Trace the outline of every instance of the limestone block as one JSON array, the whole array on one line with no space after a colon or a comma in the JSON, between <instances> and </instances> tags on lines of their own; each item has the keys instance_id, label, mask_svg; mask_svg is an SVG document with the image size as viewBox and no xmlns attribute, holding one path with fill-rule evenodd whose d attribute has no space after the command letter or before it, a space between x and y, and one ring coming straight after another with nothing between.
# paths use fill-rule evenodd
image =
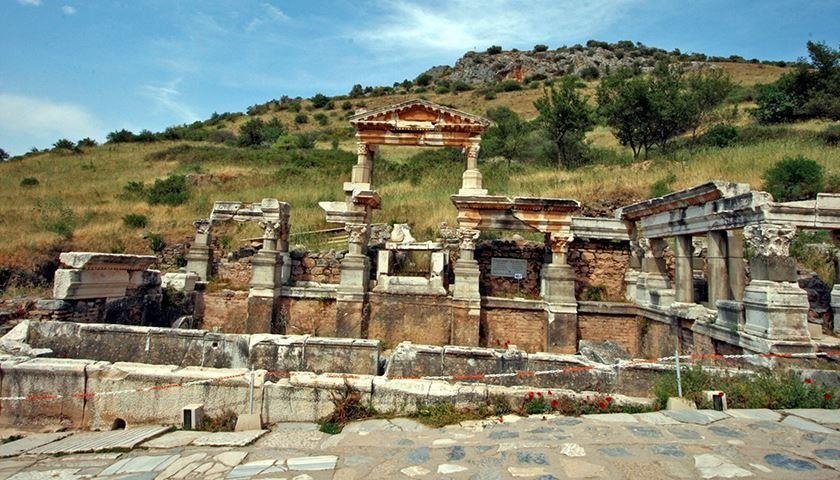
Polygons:
<instances>
[{"instance_id":1,"label":"limestone block","mask_svg":"<svg viewBox=\"0 0 840 480\"><path fill-rule=\"evenodd\" d=\"M281 379L275 382L267 382L263 388L262 417L265 422L269 424L279 422L314 422L332 412L334 408L333 395L339 394L336 390L329 388L316 388L300 379L293 385L290 379ZM368 393L363 395L363 401L369 401L371 395Z\"/></svg>"},{"instance_id":2,"label":"limestone block","mask_svg":"<svg viewBox=\"0 0 840 480\"><path fill-rule=\"evenodd\" d=\"M428 380L412 379L390 379L382 377L374 377L373 382L374 394L372 400L372 405L378 412L407 413L416 411L417 407L428 403L429 392L434 382Z\"/></svg>"},{"instance_id":3,"label":"limestone block","mask_svg":"<svg viewBox=\"0 0 840 480\"><path fill-rule=\"evenodd\" d=\"M59 269L55 271L53 291L53 297L57 299L70 300L100 298L117 298L125 296L126 289L129 285L129 273L125 270L93 270Z\"/></svg>"},{"instance_id":4,"label":"limestone block","mask_svg":"<svg viewBox=\"0 0 840 480\"><path fill-rule=\"evenodd\" d=\"M377 257L377 277L384 275L388 275L390 272L390 265L391 251L386 249L378 250Z\"/></svg>"},{"instance_id":5,"label":"limestone block","mask_svg":"<svg viewBox=\"0 0 840 480\"><path fill-rule=\"evenodd\" d=\"M302 354L302 370L318 373L324 373L329 372L374 375L378 373L381 342L377 340L343 338L307 337Z\"/></svg>"},{"instance_id":6,"label":"limestone block","mask_svg":"<svg viewBox=\"0 0 840 480\"><path fill-rule=\"evenodd\" d=\"M287 372L297 370L303 370L303 353L306 336L284 336L264 334L255 334L250 336L249 353L249 365L254 368L278 372Z\"/></svg>"},{"instance_id":7,"label":"limestone block","mask_svg":"<svg viewBox=\"0 0 840 480\"><path fill-rule=\"evenodd\" d=\"M840 283L834 285L831 294L831 303L834 314L834 330L835 334L840 334Z\"/></svg>"},{"instance_id":8,"label":"limestone block","mask_svg":"<svg viewBox=\"0 0 840 480\"><path fill-rule=\"evenodd\" d=\"M625 293L625 297L627 301L633 302L637 301L637 284L638 280L639 272L635 270L627 270L624 276Z\"/></svg>"},{"instance_id":9,"label":"limestone block","mask_svg":"<svg viewBox=\"0 0 840 480\"><path fill-rule=\"evenodd\" d=\"M241 414L249 411L249 380L248 371L244 369L222 369L195 367L180 368L174 365L155 365L131 363L103 364L95 369L88 368L88 390L98 394L86 401L85 408L86 427L97 429L109 429L116 418L124 419L127 424L158 423L181 424L183 405L204 403L205 416L213 417L221 414L228 409ZM259 405L262 401L264 372L258 372L255 376L255 404ZM183 385L183 383L203 380L208 382L194 385ZM114 391L127 391L119 394L107 395L100 394ZM135 390L155 386L160 388L143 391ZM212 381L223 377L230 377L222 380Z\"/></svg>"},{"instance_id":10,"label":"limestone block","mask_svg":"<svg viewBox=\"0 0 840 480\"><path fill-rule=\"evenodd\" d=\"M743 330L745 321L745 310L742 302L727 300L719 300L716 302L717 312L717 317L714 323L719 326L734 331Z\"/></svg>"},{"instance_id":11,"label":"limestone block","mask_svg":"<svg viewBox=\"0 0 840 480\"><path fill-rule=\"evenodd\" d=\"M157 261L157 257L150 255L114 254L90 252L65 252L60 254L60 260L62 264L74 269L89 270L114 270L137 271L146 270Z\"/></svg>"},{"instance_id":12,"label":"limestone block","mask_svg":"<svg viewBox=\"0 0 840 480\"><path fill-rule=\"evenodd\" d=\"M750 334L765 338L783 340L808 340L807 317L809 306L806 292L793 283L787 282L775 282L764 280L752 280L745 290L743 303L745 310L745 331Z\"/></svg>"},{"instance_id":13,"label":"limestone block","mask_svg":"<svg viewBox=\"0 0 840 480\"><path fill-rule=\"evenodd\" d=\"M162 281L160 271L156 270L142 270L140 271L129 271L129 285L133 288L152 288L160 286Z\"/></svg>"},{"instance_id":14,"label":"limestone block","mask_svg":"<svg viewBox=\"0 0 840 480\"><path fill-rule=\"evenodd\" d=\"M0 422L6 425L24 425L31 427L38 425L62 425L66 427L81 428L83 419L82 410L85 403L84 394L92 390L86 388L85 370L97 365L97 362L86 360L47 358L28 359L30 360L12 359L0 363L3 381L0 390L0 396L9 397L46 396L45 400L37 401L3 400L0 404ZM61 395L61 399L48 399L54 395Z\"/></svg>"},{"instance_id":15,"label":"limestone block","mask_svg":"<svg viewBox=\"0 0 840 480\"><path fill-rule=\"evenodd\" d=\"M166 273L161 278L161 288L171 288L177 291L188 293L194 291L195 289L196 282L200 281L200 277L196 274L192 272L179 272L175 273Z\"/></svg>"},{"instance_id":16,"label":"limestone block","mask_svg":"<svg viewBox=\"0 0 840 480\"><path fill-rule=\"evenodd\" d=\"M474 260L459 259L454 266L455 283L451 288L453 298L469 300L473 299L480 300L479 280L480 274L478 263Z\"/></svg>"}]
</instances>

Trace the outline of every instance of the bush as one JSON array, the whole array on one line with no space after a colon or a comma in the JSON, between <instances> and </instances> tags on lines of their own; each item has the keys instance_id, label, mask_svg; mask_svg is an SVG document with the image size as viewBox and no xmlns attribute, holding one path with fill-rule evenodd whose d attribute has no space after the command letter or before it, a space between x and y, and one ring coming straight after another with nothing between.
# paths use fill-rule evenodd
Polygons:
<instances>
[{"instance_id":1,"label":"bush","mask_svg":"<svg viewBox=\"0 0 840 480\"><path fill-rule=\"evenodd\" d=\"M38 179L34 177L24 177L20 182L20 186L23 187L30 187L38 185L39 183Z\"/></svg>"},{"instance_id":2,"label":"bush","mask_svg":"<svg viewBox=\"0 0 840 480\"><path fill-rule=\"evenodd\" d=\"M318 124L322 126L325 126L328 122L328 116L321 112L317 112L319 113L315 113L313 117Z\"/></svg>"},{"instance_id":3,"label":"bush","mask_svg":"<svg viewBox=\"0 0 840 480\"><path fill-rule=\"evenodd\" d=\"M502 46L492 45L486 49L486 53L491 55L495 55L501 53L502 51Z\"/></svg>"},{"instance_id":4,"label":"bush","mask_svg":"<svg viewBox=\"0 0 840 480\"><path fill-rule=\"evenodd\" d=\"M71 141L67 139L60 139L53 144L53 148L56 150L68 150L72 151L76 149L75 144Z\"/></svg>"},{"instance_id":5,"label":"bush","mask_svg":"<svg viewBox=\"0 0 840 480\"><path fill-rule=\"evenodd\" d=\"M229 143L233 144L238 140L235 134L228 130L215 130L208 134L207 140L214 143Z\"/></svg>"},{"instance_id":6,"label":"bush","mask_svg":"<svg viewBox=\"0 0 840 480\"><path fill-rule=\"evenodd\" d=\"M92 147L96 147L98 145L97 141L88 137L79 140L76 145L79 148L88 147L88 148Z\"/></svg>"},{"instance_id":7,"label":"bush","mask_svg":"<svg viewBox=\"0 0 840 480\"><path fill-rule=\"evenodd\" d=\"M135 141L135 136L132 132L125 129L122 130L111 132L107 134L106 139L108 143L126 143Z\"/></svg>"},{"instance_id":8,"label":"bush","mask_svg":"<svg viewBox=\"0 0 840 480\"><path fill-rule=\"evenodd\" d=\"M151 205L161 204L173 206L181 205L187 201L189 197L185 176L181 175L171 175L164 179L157 179L154 183L148 190L146 194L146 200Z\"/></svg>"},{"instance_id":9,"label":"bush","mask_svg":"<svg viewBox=\"0 0 840 480\"><path fill-rule=\"evenodd\" d=\"M833 124L827 126L820 134L821 140L827 145L832 146L836 146L840 145L840 124Z\"/></svg>"},{"instance_id":10,"label":"bush","mask_svg":"<svg viewBox=\"0 0 840 480\"><path fill-rule=\"evenodd\" d=\"M299 113L295 115L294 120L295 123L301 125L299 124L304 124L308 123L308 115L305 113Z\"/></svg>"},{"instance_id":11,"label":"bush","mask_svg":"<svg viewBox=\"0 0 840 480\"><path fill-rule=\"evenodd\" d=\"M261 145L264 139L263 132L264 122L259 118L252 118L244 123L240 128L238 139L239 146L250 147Z\"/></svg>"},{"instance_id":12,"label":"bush","mask_svg":"<svg viewBox=\"0 0 840 480\"><path fill-rule=\"evenodd\" d=\"M345 111L349 111L353 108L352 104L349 100L341 103L341 109Z\"/></svg>"},{"instance_id":13,"label":"bush","mask_svg":"<svg viewBox=\"0 0 840 480\"><path fill-rule=\"evenodd\" d=\"M449 88L445 86L441 85L439 86L437 86L434 91L438 94L445 94L450 92Z\"/></svg>"},{"instance_id":14,"label":"bush","mask_svg":"<svg viewBox=\"0 0 840 480\"><path fill-rule=\"evenodd\" d=\"M589 66L580 70L579 75L583 80L589 81L598 79L600 76L600 72L597 67L593 66Z\"/></svg>"},{"instance_id":15,"label":"bush","mask_svg":"<svg viewBox=\"0 0 840 480\"><path fill-rule=\"evenodd\" d=\"M672 187L672 183L677 180L676 174L671 173L665 177L655 182L651 185L650 190L650 197L661 197L667 195L673 191Z\"/></svg>"},{"instance_id":16,"label":"bush","mask_svg":"<svg viewBox=\"0 0 840 480\"><path fill-rule=\"evenodd\" d=\"M321 93L317 93L317 94L310 99L310 100L315 108L322 108L326 106L330 101L330 97L326 96Z\"/></svg>"},{"instance_id":17,"label":"bush","mask_svg":"<svg viewBox=\"0 0 840 480\"><path fill-rule=\"evenodd\" d=\"M346 424L351 421L372 417L376 413L373 408L362 403L362 399L361 392L353 387L346 380L342 389L339 393L330 392L332 402L334 406L334 411L327 416L319 420L320 430L325 433L334 434L339 433Z\"/></svg>"},{"instance_id":18,"label":"bush","mask_svg":"<svg viewBox=\"0 0 840 480\"><path fill-rule=\"evenodd\" d=\"M498 92L506 92L522 90L522 86L518 81L514 80L505 80L498 83L494 89Z\"/></svg>"},{"instance_id":19,"label":"bush","mask_svg":"<svg viewBox=\"0 0 840 480\"><path fill-rule=\"evenodd\" d=\"M147 227L148 223L148 219L145 215L139 214L135 214L131 213L126 215L122 217L123 224L130 228L143 228Z\"/></svg>"},{"instance_id":20,"label":"bush","mask_svg":"<svg viewBox=\"0 0 840 480\"><path fill-rule=\"evenodd\" d=\"M533 47L533 51L536 52L544 52L548 50L548 46L544 44L538 44Z\"/></svg>"},{"instance_id":21,"label":"bush","mask_svg":"<svg viewBox=\"0 0 840 480\"><path fill-rule=\"evenodd\" d=\"M739 137L738 131L734 126L726 124L716 124L709 129L702 137L702 142L707 145L718 147L725 147L731 145L737 141Z\"/></svg>"},{"instance_id":22,"label":"bush","mask_svg":"<svg viewBox=\"0 0 840 480\"><path fill-rule=\"evenodd\" d=\"M126 200L139 200L145 197L146 193L145 190L145 186L142 182L138 181L130 181L123 186L123 191L119 198Z\"/></svg>"},{"instance_id":23,"label":"bush","mask_svg":"<svg viewBox=\"0 0 840 480\"><path fill-rule=\"evenodd\" d=\"M150 249L155 253L160 253L165 249L166 245L164 238L161 234L153 233L149 233L147 237L149 244Z\"/></svg>"},{"instance_id":24,"label":"bush","mask_svg":"<svg viewBox=\"0 0 840 480\"><path fill-rule=\"evenodd\" d=\"M815 161L802 156L788 157L778 162L765 172L764 178L765 182L764 189L772 195L776 201L784 202L811 199L816 197L816 194L822 190L822 167Z\"/></svg>"}]
</instances>

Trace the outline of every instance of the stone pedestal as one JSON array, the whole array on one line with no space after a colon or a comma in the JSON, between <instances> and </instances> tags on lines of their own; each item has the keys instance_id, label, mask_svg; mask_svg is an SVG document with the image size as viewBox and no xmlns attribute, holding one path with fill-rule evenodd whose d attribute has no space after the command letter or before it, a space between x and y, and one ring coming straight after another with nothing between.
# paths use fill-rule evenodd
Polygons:
<instances>
[{"instance_id":1,"label":"stone pedestal","mask_svg":"<svg viewBox=\"0 0 840 480\"><path fill-rule=\"evenodd\" d=\"M210 259L212 255L212 251L210 247L205 245L199 245L193 244L190 248L185 259L187 260L186 271L194 273L203 281L207 281L209 279L211 271L211 264Z\"/></svg>"},{"instance_id":2,"label":"stone pedestal","mask_svg":"<svg viewBox=\"0 0 840 480\"><path fill-rule=\"evenodd\" d=\"M281 283L280 279L283 262L282 258L276 250L263 248L252 258L252 273L248 301L248 314L245 322L244 333L272 333L272 326L276 323L278 306L277 297Z\"/></svg>"},{"instance_id":3,"label":"stone pedestal","mask_svg":"<svg viewBox=\"0 0 840 480\"><path fill-rule=\"evenodd\" d=\"M745 288L744 298L745 320L744 331L749 334L768 339L792 341L805 341L810 340L807 323L807 315L809 307L807 293L795 283L787 282L777 282L766 280L753 280Z\"/></svg>"},{"instance_id":4,"label":"stone pedestal","mask_svg":"<svg viewBox=\"0 0 840 480\"><path fill-rule=\"evenodd\" d=\"M834 333L840 336L840 283L834 285L831 294L831 305L833 310L834 318Z\"/></svg>"},{"instance_id":5,"label":"stone pedestal","mask_svg":"<svg viewBox=\"0 0 840 480\"><path fill-rule=\"evenodd\" d=\"M458 195L463 196L479 196L488 194L488 190L482 188L482 175L478 169L469 169L464 171L462 178L462 185L459 191Z\"/></svg>"},{"instance_id":6,"label":"stone pedestal","mask_svg":"<svg viewBox=\"0 0 840 480\"><path fill-rule=\"evenodd\" d=\"M260 333L285 333L283 332L272 332L272 327L276 322L278 306L279 302L276 302L274 296L256 296L252 294L248 296L247 311L247 315L243 332L247 334Z\"/></svg>"},{"instance_id":7,"label":"stone pedestal","mask_svg":"<svg viewBox=\"0 0 840 480\"><path fill-rule=\"evenodd\" d=\"M638 304L649 307L666 308L670 306L674 301L675 297L675 291L671 287L667 275L656 273L643 272L638 275L636 290L636 300Z\"/></svg>"},{"instance_id":8,"label":"stone pedestal","mask_svg":"<svg viewBox=\"0 0 840 480\"><path fill-rule=\"evenodd\" d=\"M742 302L730 300L721 300L716 303L717 315L715 322L716 325L732 331L739 331L744 329L745 317L745 310Z\"/></svg>"},{"instance_id":9,"label":"stone pedestal","mask_svg":"<svg viewBox=\"0 0 840 480\"><path fill-rule=\"evenodd\" d=\"M541 289L548 320L547 337L547 351L558 353L575 353L577 344L578 319L577 312L577 302L575 296L575 274L571 266L564 264L551 263L543 267L542 274Z\"/></svg>"},{"instance_id":10,"label":"stone pedestal","mask_svg":"<svg viewBox=\"0 0 840 480\"><path fill-rule=\"evenodd\" d=\"M633 302L637 301L637 285L639 273L637 270L628 269L624 275L625 297L627 301Z\"/></svg>"},{"instance_id":11,"label":"stone pedestal","mask_svg":"<svg viewBox=\"0 0 840 480\"><path fill-rule=\"evenodd\" d=\"M451 328L450 344L454 345L473 346L478 346L480 338L480 325L481 309L480 300L465 300L463 301L453 301L452 309L453 313Z\"/></svg>"},{"instance_id":12,"label":"stone pedestal","mask_svg":"<svg viewBox=\"0 0 840 480\"><path fill-rule=\"evenodd\" d=\"M453 299L460 300L480 300L479 280L480 276L480 269L477 261L473 259L469 259L459 258L455 263L453 269L455 281L451 288Z\"/></svg>"},{"instance_id":13,"label":"stone pedestal","mask_svg":"<svg viewBox=\"0 0 840 480\"><path fill-rule=\"evenodd\" d=\"M367 256L360 254L352 254L348 253L341 262L341 277L336 304L337 315L336 320L336 333L337 337L356 338L365 338L367 334L366 295L370 271L370 262Z\"/></svg>"}]
</instances>

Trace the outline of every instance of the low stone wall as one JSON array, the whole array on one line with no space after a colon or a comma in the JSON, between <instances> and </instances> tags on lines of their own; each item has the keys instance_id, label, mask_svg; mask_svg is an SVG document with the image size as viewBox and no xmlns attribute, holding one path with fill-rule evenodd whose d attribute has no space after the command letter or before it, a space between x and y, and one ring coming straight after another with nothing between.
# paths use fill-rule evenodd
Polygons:
<instances>
[{"instance_id":1,"label":"low stone wall","mask_svg":"<svg viewBox=\"0 0 840 480\"><path fill-rule=\"evenodd\" d=\"M9 339L17 338L22 347L51 350L50 357L83 359L112 362L138 361L146 364L173 365L182 367L245 368L284 372L294 371L333 372L363 374L377 374L379 367L380 342L374 340L262 334L244 335L215 333L199 330L133 327L98 324L82 324L63 322L24 321L9 334Z\"/></svg>"},{"instance_id":2,"label":"low stone wall","mask_svg":"<svg viewBox=\"0 0 840 480\"><path fill-rule=\"evenodd\" d=\"M201 327L210 331L219 331L227 333L244 333L248 316L248 291L221 290L223 291L204 293L197 296L195 316L201 319Z\"/></svg>"},{"instance_id":3,"label":"low stone wall","mask_svg":"<svg viewBox=\"0 0 840 480\"><path fill-rule=\"evenodd\" d=\"M248 290L253 272L253 267L251 261L252 256L233 261L223 260L218 262L214 281L224 284L226 288L233 290Z\"/></svg>"},{"instance_id":4,"label":"low stone wall","mask_svg":"<svg viewBox=\"0 0 840 480\"><path fill-rule=\"evenodd\" d=\"M548 317L542 301L495 299L486 299L482 306L481 317L481 345L493 348L505 348L509 345L515 345L520 349L531 352L545 351L547 347L548 331ZM576 348L577 343L573 342L572 349Z\"/></svg>"},{"instance_id":5,"label":"low stone wall","mask_svg":"<svg viewBox=\"0 0 840 480\"><path fill-rule=\"evenodd\" d=\"M454 311L451 299L446 297L415 295L398 295L371 293L369 297L370 313L368 331L368 337L381 340L386 348L394 346L403 341L407 341L440 345L451 343Z\"/></svg>"}]
</instances>

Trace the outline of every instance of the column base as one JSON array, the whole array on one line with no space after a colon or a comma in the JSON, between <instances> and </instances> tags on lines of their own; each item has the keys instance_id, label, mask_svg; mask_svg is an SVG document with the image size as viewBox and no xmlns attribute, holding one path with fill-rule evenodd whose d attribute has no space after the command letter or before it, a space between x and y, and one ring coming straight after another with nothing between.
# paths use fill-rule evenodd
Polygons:
<instances>
[{"instance_id":1,"label":"column base","mask_svg":"<svg viewBox=\"0 0 840 480\"><path fill-rule=\"evenodd\" d=\"M635 270L627 270L624 276L625 295L625 299L631 302L635 302L637 298L637 284L638 280L639 272Z\"/></svg>"},{"instance_id":2,"label":"column base","mask_svg":"<svg viewBox=\"0 0 840 480\"><path fill-rule=\"evenodd\" d=\"M552 263L544 266L542 271L541 286L541 294L544 301L550 304L556 304L561 305L565 304L576 305L575 288L576 275L570 265L564 264L556 264Z\"/></svg>"},{"instance_id":3,"label":"column base","mask_svg":"<svg viewBox=\"0 0 840 480\"><path fill-rule=\"evenodd\" d=\"M482 175L478 169L471 169L469 170L465 170L462 176L462 186L459 191L458 196L482 196L488 194L488 190L482 188Z\"/></svg>"},{"instance_id":4,"label":"column base","mask_svg":"<svg viewBox=\"0 0 840 480\"><path fill-rule=\"evenodd\" d=\"M807 293L794 283L788 282L776 282L765 280L753 280L745 288L743 305L745 310L745 319L744 332L761 338L795 341L806 341L810 339L807 323L807 315L809 308Z\"/></svg>"},{"instance_id":5,"label":"column base","mask_svg":"<svg viewBox=\"0 0 840 480\"><path fill-rule=\"evenodd\" d=\"M458 300L471 300L480 301L480 291L479 286L480 270L477 261L472 260L458 259L454 265L453 270L455 277L455 283L451 286L452 298Z\"/></svg>"},{"instance_id":6,"label":"column base","mask_svg":"<svg viewBox=\"0 0 840 480\"><path fill-rule=\"evenodd\" d=\"M206 281L209 279L211 272L211 264L210 259L212 255L211 248L208 246L194 245L190 247L186 257L187 262L186 269L187 272L192 272L198 275L202 281Z\"/></svg>"},{"instance_id":7,"label":"column base","mask_svg":"<svg viewBox=\"0 0 840 480\"><path fill-rule=\"evenodd\" d=\"M552 353L573 354L577 353L578 347L578 326L577 303L573 304L546 304L546 310L548 323L547 330L547 347L546 351Z\"/></svg>"},{"instance_id":8,"label":"column base","mask_svg":"<svg viewBox=\"0 0 840 480\"><path fill-rule=\"evenodd\" d=\"M453 302L453 313L450 336L450 342L452 345L475 346L479 346L480 336L481 306L479 301L464 301L462 302Z\"/></svg>"},{"instance_id":9,"label":"column base","mask_svg":"<svg viewBox=\"0 0 840 480\"><path fill-rule=\"evenodd\" d=\"M245 322L244 333L248 334L261 333L285 333L272 331L277 319L277 312L279 303L274 295L268 296L255 296L253 292L248 296L247 311L247 317Z\"/></svg>"}]
</instances>

